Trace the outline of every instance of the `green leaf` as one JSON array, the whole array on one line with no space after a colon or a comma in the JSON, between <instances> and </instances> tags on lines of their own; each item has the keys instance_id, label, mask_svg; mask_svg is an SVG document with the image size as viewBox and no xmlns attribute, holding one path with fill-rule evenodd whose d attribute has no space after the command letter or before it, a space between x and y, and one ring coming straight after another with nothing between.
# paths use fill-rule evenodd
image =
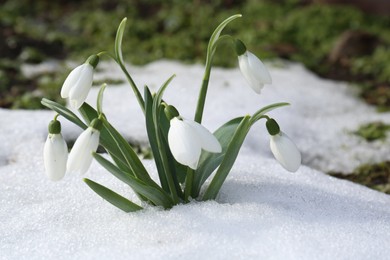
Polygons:
<instances>
[{"instance_id":1,"label":"green leaf","mask_svg":"<svg viewBox=\"0 0 390 260\"><path fill-rule=\"evenodd\" d=\"M89 179L85 178L84 181L91 189L104 199L113 205L122 210L126 212L132 212L136 211L144 209L143 208L134 203L120 195L102 185L99 184Z\"/></svg>"},{"instance_id":2,"label":"green leaf","mask_svg":"<svg viewBox=\"0 0 390 260\"><path fill-rule=\"evenodd\" d=\"M106 90L107 85L108 84L104 83L99 90L98 96L97 99L97 112L98 114L102 114L103 112L102 107L103 99L103 95L105 88Z\"/></svg>"},{"instance_id":3,"label":"green leaf","mask_svg":"<svg viewBox=\"0 0 390 260\"><path fill-rule=\"evenodd\" d=\"M169 192L169 188L167 180L164 171L163 165L158 147L156 134L155 125L153 121L152 109L153 103L153 99L148 87L145 86L144 92L145 106L146 127L149 141L157 169L159 176L160 182L162 187L165 191Z\"/></svg>"},{"instance_id":4,"label":"green leaf","mask_svg":"<svg viewBox=\"0 0 390 260\"><path fill-rule=\"evenodd\" d=\"M53 101L43 98L41 102L42 104L43 105L56 112L65 118L77 125L83 129L86 129L88 126L74 114L74 113L64 106Z\"/></svg>"},{"instance_id":5,"label":"green leaf","mask_svg":"<svg viewBox=\"0 0 390 260\"><path fill-rule=\"evenodd\" d=\"M153 99L152 110L152 115L154 126L155 133L159 156L161 157L163 172L166 178L170 192L174 201L178 203L178 196L181 192L180 184L179 186L176 176L173 176L174 172L169 168L170 164L169 162L168 153L166 150L167 145L164 145L163 141L163 137L161 136L160 123L161 115L165 116L161 110L162 106L161 104L163 93L175 76L176 75L172 75L166 82L164 82Z\"/></svg>"},{"instance_id":6,"label":"green leaf","mask_svg":"<svg viewBox=\"0 0 390 260\"><path fill-rule=\"evenodd\" d=\"M109 133L107 129L103 127L100 132L100 142L101 144L111 156L114 160L117 165L123 170L127 170L128 171L132 169L127 165L125 157L123 155L120 150L115 143L115 142L112 137ZM79 111L82 116L84 119L88 124L94 119L98 117L97 111L88 104L84 103L80 108Z\"/></svg>"},{"instance_id":7,"label":"green leaf","mask_svg":"<svg viewBox=\"0 0 390 260\"><path fill-rule=\"evenodd\" d=\"M230 142L225 155L216 173L206 191L202 199L207 200L215 199L222 185L230 171L236 159L240 149L251 126L251 116L245 116L237 128L231 141Z\"/></svg>"},{"instance_id":8,"label":"green leaf","mask_svg":"<svg viewBox=\"0 0 390 260\"><path fill-rule=\"evenodd\" d=\"M218 169L206 191L202 199L205 200L215 199L222 185L230 171L238 155L240 149L244 141L246 136L250 129L253 124L263 117L265 113L269 112L274 109L284 106L289 105L289 103L282 102L284 103L277 103L266 106L260 109L254 113L252 117L246 115L241 121L235 130L233 136L228 144L225 154L224 154L220 165ZM229 122L227 123L227 127L226 129L230 129L230 133L235 128L234 124L238 122L239 118L237 118L230 121L231 126L229 127ZM218 159L221 160L221 158L217 158L213 163L215 164L210 164L211 168L208 172L212 169L213 171L217 167ZM226 139L223 143L226 144ZM221 133L223 135L227 134Z\"/></svg>"},{"instance_id":9,"label":"green leaf","mask_svg":"<svg viewBox=\"0 0 390 260\"><path fill-rule=\"evenodd\" d=\"M101 131L100 141L103 146L109 153L114 155L113 158L118 165L123 170L134 173L137 178L155 187L160 187L150 177L144 166L136 153L130 145L110 123L104 117L102 118L103 124L103 128ZM85 103L84 103L80 109L80 113L89 120L97 116L97 112L92 107Z\"/></svg>"},{"instance_id":10,"label":"green leaf","mask_svg":"<svg viewBox=\"0 0 390 260\"><path fill-rule=\"evenodd\" d=\"M116 58L120 63L124 64L122 52L122 47L121 49L122 44L122 40L123 38L124 32L126 25L127 18L124 18L121 22L118 28L115 40L115 50L114 48Z\"/></svg>"},{"instance_id":11,"label":"green leaf","mask_svg":"<svg viewBox=\"0 0 390 260\"><path fill-rule=\"evenodd\" d=\"M219 166L223 159L227 150L227 148L230 143L237 128L243 119L243 117L239 117L231 120L226 123L214 132L214 136L217 138L221 145L222 149L222 153L212 153L203 151L200 159L198 168L196 171L194 179L192 196L197 197L203 184L216 168Z\"/></svg>"},{"instance_id":12,"label":"green leaf","mask_svg":"<svg viewBox=\"0 0 390 260\"><path fill-rule=\"evenodd\" d=\"M92 154L96 160L104 167L116 177L127 184L135 191L143 196L149 200L154 204L158 206L162 206L165 208L170 208L174 205L171 199L160 187L159 189L155 187L149 185L141 180L137 179L131 174L124 172L112 163L100 155L96 153Z\"/></svg>"}]
</instances>

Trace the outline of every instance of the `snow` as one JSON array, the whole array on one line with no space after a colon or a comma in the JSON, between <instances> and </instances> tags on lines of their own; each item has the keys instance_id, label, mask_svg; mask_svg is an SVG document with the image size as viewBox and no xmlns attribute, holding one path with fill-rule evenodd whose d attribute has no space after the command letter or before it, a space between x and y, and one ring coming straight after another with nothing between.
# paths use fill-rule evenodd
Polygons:
<instances>
[{"instance_id":1,"label":"snow","mask_svg":"<svg viewBox=\"0 0 390 260\"><path fill-rule=\"evenodd\" d=\"M291 106L275 110L270 113L302 151L304 165L295 173L286 172L272 157L264 124L260 122L251 130L234 167L222 188L217 201L199 202L176 206L170 210L149 207L137 213L125 213L115 208L93 193L77 175L68 175L60 182L50 182L43 173L42 151L47 132L46 128L54 113L47 111L0 110L0 143L0 232L0 259L229 259L388 259L390 252L390 197L362 186L330 177L323 173L331 170L347 172L363 163L390 160L389 139L369 143L351 134L360 124L380 120L390 124L390 113L376 113L374 108L362 103L345 83L320 79L299 65L286 63L283 67L270 67L273 83L265 87L260 95L256 95L246 84L238 69L213 69L205 110L204 125L212 131L232 117L252 113L261 107L274 102L290 102ZM173 72L177 75L163 98L168 102L176 106L184 117L192 118L203 70L201 65L185 65L170 61L158 61L143 67L128 67L138 85L148 84L154 92ZM142 144L147 143L141 112L128 85L107 87L104 102L104 111L111 122L129 139ZM94 162L86 176L137 202L137 198L129 188L106 172L98 163ZM113 63L98 64L104 70L96 75L96 79L123 78ZM67 140L75 139L81 130L62 119L63 133ZM154 179L158 177L152 161L144 160ZM93 89L89 97L90 104L94 104L98 89Z\"/></svg>"}]
</instances>

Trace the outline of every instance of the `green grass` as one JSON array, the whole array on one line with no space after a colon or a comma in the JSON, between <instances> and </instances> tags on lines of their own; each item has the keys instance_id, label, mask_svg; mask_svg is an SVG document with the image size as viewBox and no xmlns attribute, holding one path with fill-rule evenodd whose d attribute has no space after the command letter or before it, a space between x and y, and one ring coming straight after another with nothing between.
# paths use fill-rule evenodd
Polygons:
<instances>
[{"instance_id":1,"label":"green grass","mask_svg":"<svg viewBox=\"0 0 390 260\"><path fill-rule=\"evenodd\" d=\"M380 162L381 163L363 165L357 168L351 173L347 174L337 173L329 173L333 176L339 178L348 180L357 183L364 185L368 187L385 193L390 195L390 161Z\"/></svg>"},{"instance_id":2,"label":"green grass","mask_svg":"<svg viewBox=\"0 0 390 260\"><path fill-rule=\"evenodd\" d=\"M378 140L384 140L387 136L387 135L390 130L390 125L382 122L372 122L360 126L358 130L352 133L363 138L367 141L370 142Z\"/></svg>"},{"instance_id":3,"label":"green grass","mask_svg":"<svg viewBox=\"0 0 390 260\"><path fill-rule=\"evenodd\" d=\"M163 58L179 60L187 63L204 62L205 52L210 34L218 23L234 13L243 13L243 18L232 23L225 31L242 39L252 51L264 59L280 57L304 63L308 68L323 76L334 78L336 72L342 71L343 79L357 82L361 86L362 97L382 110L390 109L390 65L388 61L390 57L390 17L367 15L352 7L317 5L303 5L299 0L269 1L260 1L256 0L236 1L219 0L215 1L147 0L94 0L86 2L72 1L46 1L40 0L32 2L25 0L14 1L8 0L0 7L0 29L8 44L0 43L0 51L7 54L0 58L0 82L3 89L0 99L9 99L8 107L20 108L20 98L25 94L29 97L22 107L27 108L31 95L26 93L38 88L45 95L46 87L34 79L21 79L19 68L22 62L36 63L52 57L59 59L69 58L83 62L90 54L105 50L112 50L117 26L123 17L128 17L123 49L126 61L139 65ZM372 53L349 57L349 65L345 67L338 67L328 61L328 57L335 43L342 33L349 30L368 32L378 39L379 45ZM214 63L219 66L235 66L237 61L232 52L232 44L226 43L218 51ZM16 69L14 74L9 73L3 62L12 64ZM12 90L19 83L30 85L31 88ZM58 93L61 83L56 81Z\"/></svg>"}]
</instances>

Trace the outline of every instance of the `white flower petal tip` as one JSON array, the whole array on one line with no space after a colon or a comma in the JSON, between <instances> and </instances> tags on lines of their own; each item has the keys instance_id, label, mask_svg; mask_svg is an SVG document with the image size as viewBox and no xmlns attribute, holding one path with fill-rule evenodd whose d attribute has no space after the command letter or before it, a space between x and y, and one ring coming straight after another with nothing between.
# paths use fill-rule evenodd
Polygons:
<instances>
[{"instance_id":1,"label":"white flower petal tip","mask_svg":"<svg viewBox=\"0 0 390 260\"><path fill-rule=\"evenodd\" d=\"M270 147L273 154L277 161L288 171L292 172L296 172L299 168L301 164L301 154L298 149L294 142L286 135L281 131L278 135L271 136L270 143Z\"/></svg>"},{"instance_id":2,"label":"white flower petal tip","mask_svg":"<svg viewBox=\"0 0 390 260\"><path fill-rule=\"evenodd\" d=\"M88 127L77 139L69 155L68 163L67 164L67 168L69 172L78 172L82 174L86 173L92 162L92 152L96 152L99 142L100 132L92 127Z\"/></svg>"},{"instance_id":3,"label":"white flower petal tip","mask_svg":"<svg viewBox=\"0 0 390 260\"><path fill-rule=\"evenodd\" d=\"M268 70L259 58L247 50L243 55L238 56L239 64L240 69L244 77L253 90L260 95L261 90L265 84L272 84L272 79Z\"/></svg>"},{"instance_id":4,"label":"white flower petal tip","mask_svg":"<svg viewBox=\"0 0 390 260\"><path fill-rule=\"evenodd\" d=\"M195 170L197 168L201 153L202 149L210 152L217 153L222 151L221 145L212 133L211 133L204 127L200 124L196 122L188 120L180 120L175 117L170 122L170 128L168 134L168 143L173 156L178 162L191 168Z\"/></svg>"},{"instance_id":5,"label":"white flower petal tip","mask_svg":"<svg viewBox=\"0 0 390 260\"><path fill-rule=\"evenodd\" d=\"M93 74L94 70L93 66L88 63L85 63L75 68L70 74L69 74L64 83L61 90L61 98L70 98L70 104L72 108L77 109L82 105L86 98L92 86L93 80Z\"/></svg>"},{"instance_id":6,"label":"white flower petal tip","mask_svg":"<svg viewBox=\"0 0 390 260\"><path fill-rule=\"evenodd\" d=\"M48 178L53 181L57 181L61 180L64 176L66 172L66 167L68 155L68 149L66 143L63 138L61 134L49 134L45 143L44 148L44 160L45 172Z\"/></svg>"}]
</instances>

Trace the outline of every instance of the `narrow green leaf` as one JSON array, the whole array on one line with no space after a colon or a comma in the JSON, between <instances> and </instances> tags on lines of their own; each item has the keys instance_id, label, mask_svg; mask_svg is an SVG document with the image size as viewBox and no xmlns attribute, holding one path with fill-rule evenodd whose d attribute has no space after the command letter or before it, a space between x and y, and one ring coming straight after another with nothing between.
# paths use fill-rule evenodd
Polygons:
<instances>
[{"instance_id":1,"label":"narrow green leaf","mask_svg":"<svg viewBox=\"0 0 390 260\"><path fill-rule=\"evenodd\" d=\"M214 136L217 138L221 145L222 149L222 153L212 153L203 151L200 159L198 168L196 171L194 178L192 196L196 198L199 194L201 187L207 179L221 163L226 153L228 145L229 145L237 128L243 119L243 117L238 117L227 122L214 132Z\"/></svg>"},{"instance_id":2,"label":"narrow green leaf","mask_svg":"<svg viewBox=\"0 0 390 260\"><path fill-rule=\"evenodd\" d=\"M155 126L153 120L152 110L153 102L153 98L147 86L145 86L144 93L145 104L146 126L149 142L153 155L159 176L160 182L162 187L165 191L169 192L169 188L167 180L165 175L160 153L157 144L157 140Z\"/></svg>"},{"instance_id":3,"label":"narrow green leaf","mask_svg":"<svg viewBox=\"0 0 390 260\"><path fill-rule=\"evenodd\" d=\"M120 195L102 185L95 182L89 179L85 178L84 181L91 189L104 199L113 205L122 210L126 212L132 212L140 210L144 209L143 208L134 203Z\"/></svg>"},{"instance_id":4,"label":"narrow green leaf","mask_svg":"<svg viewBox=\"0 0 390 260\"><path fill-rule=\"evenodd\" d=\"M138 179L129 174L122 171L116 166L105 158L98 154L94 153L93 155L96 160L104 167L116 177L129 185L132 189L146 198L155 204L155 205L162 206L165 208L170 208L174 205L171 199L161 188L157 190L157 188L149 185L141 180Z\"/></svg>"},{"instance_id":5,"label":"narrow green leaf","mask_svg":"<svg viewBox=\"0 0 390 260\"><path fill-rule=\"evenodd\" d=\"M112 127L106 119L103 119L104 126L112 137L122 154L128 164L129 168L131 168L134 173L136 177L149 184L154 186L158 186L150 177L147 171L136 153L130 145L114 127Z\"/></svg>"},{"instance_id":6,"label":"narrow green leaf","mask_svg":"<svg viewBox=\"0 0 390 260\"><path fill-rule=\"evenodd\" d=\"M245 116L237 128L231 141L230 142L225 155L216 173L206 191L202 199L207 200L215 199L222 185L230 171L236 159L240 149L251 126L250 116Z\"/></svg>"},{"instance_id":7,"label":"narrow green leaf","mask_svg":"<svg viewBox=\"0 0 390 260\"><path fill-rule=\"evenodd\" d=\"M105 88L106 90L107 84L105 83L100 87L99 92L97 98L97 112L98 114L102 114L103 112L102 107L103 99L103 95Z\"/></svg>"},{"instance_id":8,"label":"narrow green leaf","mask_svg":"<svg viewBox=\"0 0 390 260\"><path fill-rule=\"evenodd\" d=\"M111 153L115 154L116 157L121 159L121 161L127 163L127 168L131 169L138 178L148 183L153 185L158 186L150 177L144 166L136 153L130 145L122 136L107 120L108 119L103 118L103 128L101 131L101 144ZM80 109L80 113L88 120L92 120L93 118L97 116L97 112L92 107L85 103L84 103Z\"/></svg>"},{"instance_id":9,"label":"narrow green leaf","mask_svg":"<svg viewBox=\"0 0 390 260\"><path fill-rule=\"evenodd\" d=\"M100 137L100 142L102 146L103 146L112 157L118 166L123 170L124 170L128 171L132 169L127 165L125 157L123 155L106 128L104 126L101 130ZM84 119L88 124L94 119L98 117L97 111L88 104L84 103L79 110L80 113Z\"/></svg>"},{"instance_id":10,"label":"narrow green leaf","mask_svg":"<svg viewBox=\"0 0 390 260\"><path fill-rule=\"evenodd\" d=\"M65 118L77 125L83 129L86 129L88 126L81 120L70 110L64 106L60 104L45 98L43 98L41 102L41 104L56 112Z\"/></svg>"},{"instance_id":11,"label":"narrow green leaf","mask_svg":"<svg viewBox=\"0 0 390 260\"><path fill-rule=\"evenodd\" d=\"M157 116L159 116L158 112L157 114L157 109L158 109L161 103L162 97L164 93L164 92L169 85L170 83L176 75L174 74L166 81L165 81L156 94L156 95L153 99L152 114L153 112L153 120L155 125L155 129L158 129L158 123Z\"/></svg>"},{"instance_id":12,"label":"narrow green leaf","mask_svg":"<svg viewBox=\"0 0 390 260\"><path fill-rule=\"evenodd\" d=\"M176 202L178 202L178 195L181 191L180 186L177 182L177 178L173 177L174 172L169 169L169 161L167 156L167 152L163 143L163 138L162 138L159 124L160 122L161 108L161 104L163 93L175 76L176 75L172 75L160 88L157 93L153 99L152 112L154 126L157 145L163 168L163 174L165 175L168 185L170 191L173 199Z\"/></svg>"},{"instance_id":13,"label":"narrow green leaf","mask_svg":"<svg viewBox=\"0 0 390 260\"><path fill-rule=\"evenodd\" d=\"M115 54L116 58L120 63L124 64L122 52L122 47L121 49L122 44L122 40L123 38L124 32L126 25L127 18L124 18L121 22L118 28L115 40Z\"/></svg>"}]
</instances>

